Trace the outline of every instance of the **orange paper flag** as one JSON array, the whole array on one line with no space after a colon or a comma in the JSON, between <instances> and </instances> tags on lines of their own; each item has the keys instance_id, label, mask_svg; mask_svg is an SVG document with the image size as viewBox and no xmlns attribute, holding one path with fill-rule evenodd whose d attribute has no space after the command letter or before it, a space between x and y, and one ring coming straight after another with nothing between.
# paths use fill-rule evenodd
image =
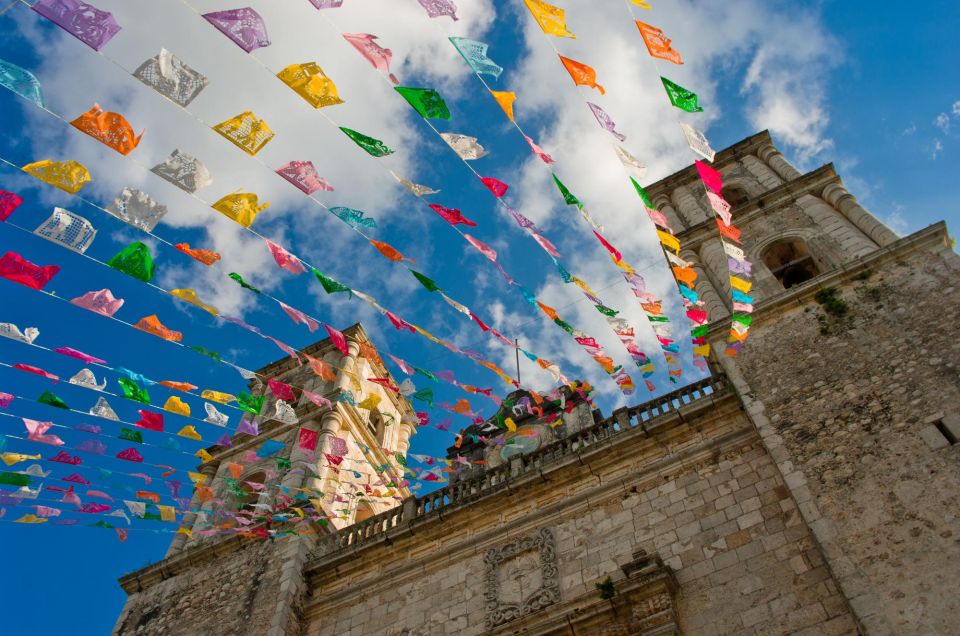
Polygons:
<instances>
[{"instance_id":1,"label":"orange paper flag","mask_svg":"<svg viewBox=\"0 0 960 636\"><path fill-rule=\"evenodd\" d=\"M605 94L605 89L600 85L596 83L596 72L592 67L560 55L560 59L564 66L571 76L576 85L585 85L599 90L602 95Z\"/></svg>"},{"instance_id":2,"label":"orange paper flag","mask_svg":"<svg viewBox=\"0 0 960 636\"><path fill-rule=\"evenodd\" d=\"M683 64L680 54L671 47L671 40L665 35L661 29L646 24L640 21L635 22L641 34L650 55L656 58L665 60L675 64Z\"/></svg>"},{"instance_id":3,"label":"orange paper flag","mask_svg":"<svg viewBox=\"0 0 960 636\"><path fill-rule=\"evenodd\" d=\"M380 253L391 261L398 262L405 260L415 263L416 260L405 257L397 250L387 243L370 239L369 242L380 251Z\"/></svg>"},{"instance_id":4,"label":"orange paper flag","mask_svg":"<svg viewBox=\"0 0 960 636\"><path fill-rule=\"evenodd\" d=\"M136 328L166 340L177 342L182 342L182 333L170 329L164 326L156 315L152 315L140 319L134 326Z\"/></svg>"},{"instance_id":5,"label":"orange paper flag","mask_svg":"<svg viewBox=\"0 0 960 636\"><path fill-rule=\"evenodd\" d=\"M70 123L74 127L104 144L123 155L127 155L138 146L143 133L136 137L132 127L124 117L117 113L103 111L99 104L94 104L93 108Z\"/></svg>"},{"instance_id":6,"label":"orange paper flag","mask_svg":"<svg viewBox=\"0 0 960 636\"><path fill-rule=\"evenodd\" d=\"M492 95L496 100L510 121L514 121L513 103L516 99L516 94L508 91L490 91Z\"/></svg>"}]
</instances>

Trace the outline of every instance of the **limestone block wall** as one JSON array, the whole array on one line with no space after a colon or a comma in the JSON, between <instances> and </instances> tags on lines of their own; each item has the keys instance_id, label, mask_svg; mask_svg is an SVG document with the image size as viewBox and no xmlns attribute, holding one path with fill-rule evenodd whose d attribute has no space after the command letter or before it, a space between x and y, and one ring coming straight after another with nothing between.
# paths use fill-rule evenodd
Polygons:
<instances>
[{"instance_id":1,"label":"limestone block wall","mask_svg":"<svg viewBox=\"0 0 960 636\"><path fill-rule=\"evenodd\" d=\"M610 576L616 583L625 577L619 569L638 548L660 555L674 571L681 588L675 607L684 634L846 634L855 629L849 610L777 470L733 396L729 396L705 417L680 419L671 433L650 438L637 429L626 439L481 500L390 536L314 562L306 573L311 596L304 610L308 636L359 635L421 636L445 634L560 633L544 629L540 622L551 616L570 632L560 617L572 615L580 604L597 599L595 585ZM530 556L502 564L494 576L500 583L493 603L504 597L522 599L550 578L558 584L560 601L489 631L485 623L491 601L485 554L548 527L556 540L557 571L554 578Z\"/></svg>"},{"instance_id":2,"label":"limestone block wall","mask_svg":"<svg viewBox=\"0 0 960 636\"><path fill-rule=\"evenodd\" d=\"M843 316L832 314L807 294L767 318L756 319L746 346L735 361L724 361L733 380L738 383L764 439L784 471L807 521L813 528L853 606L870 634L956 634L960 600L956 593L960 580L960 449L938 427L960 431L960 259L944 245L945 229L902 240L907 244L822 286L834 287L847 308ZM908 245L913 239L924 244L922 248Z\"/></svg>"},{"instance_id":3,"label":"limestone block wall","mask_svg":"<svg viewBox=\"0 0 960 636\"><path fill-rule=\"evenodd\" d=\"M113 632L115 636L194 636L198 634L229 634L233 636L262 636L268 633L275 615L280 594L282 566L281 540L277 542L248 540L238 549L209 560L204 559L185 570L137 592L136 582L130 584L128 600Z\"/></svg>"}]
</instances>

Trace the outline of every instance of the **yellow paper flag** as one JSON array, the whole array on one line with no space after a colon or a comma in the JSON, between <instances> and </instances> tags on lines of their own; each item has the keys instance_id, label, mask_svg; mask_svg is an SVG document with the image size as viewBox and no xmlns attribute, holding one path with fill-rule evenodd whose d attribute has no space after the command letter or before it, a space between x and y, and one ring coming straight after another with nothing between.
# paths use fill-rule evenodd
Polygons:
<instances>
[{"instance_id":1,"label":"yellow paper flag","mask_svg":"<svg viewBox=\"0 0 960 636\"><path fill-rule=\"evenodd\" d=\"M323 107L345 103L339 97L337 89L334 83L315 62L308 62L307 63L290 65L277 74L278 78L314 107L318 109Z\"/></svg>"},{"instance_id":2,"label":"yellow paper flag","mask_svg":"<svg viewBox=\"0 0 960 636\"><path fill-rule=\"evenodd\" d=\"M510 121L514 121L513 105L516 99L516 94L509 91L490 91L492 95L498 103Z\"/></svg>"},{"instance_id":3,"label":"yellow paper flag","mask_svg":"<svg viewBox=\"0 0 960 636\"><path fill-rule=\"evenodd\" d=\"M752 283L748 281L735 276L730 276L730 283L733 288L740 291L744 293L749 293L752 287Z\"/></svg>"},{"instance_id":4,"label":"yellow paper flag","mask_svg":"<svg viewBox=\"0 0 960 636\"><path fill-rule=\"evenodd\" d=\"M676 237L670 234L657 229L657 233L660 243L678 253L680 250L680 244Z\"/></svg>"},{"instance_id":5,"label":"yellow paper flag","mask_svg":"<svg viewBox=\"0 0 960 636\"><path fill-rule=\"evenodd\" d=\"M540 0L524 0L527 7L545 34L561 37L569 37L574 39L577 37L567 30L565 22L565 13L563 9L549 4Z\"/></svg>"},{"instance_id":6,"label":"yellow paper flag","mask_svg":"<svg viewBox=\"0 0 960 636\"><path fill-rule=\"evenodd\" d=\"M245 227L250 227L258 213L270 206L269 203L259 204L258 196L253 193L238 192L226 196L214 203L211 207L216 210Z\"/></svg>"},{"instance_id":7,"label":"yellow paper flag","mask_svg":"<svg viewBox=\"0 0 960 636\"><path fill-rule=\"evenodd\" d=\"M171 396L166 402L163 409L189 418L191 411L189 405L184 402L178 396Z\"/></svg>"}]
</instances>

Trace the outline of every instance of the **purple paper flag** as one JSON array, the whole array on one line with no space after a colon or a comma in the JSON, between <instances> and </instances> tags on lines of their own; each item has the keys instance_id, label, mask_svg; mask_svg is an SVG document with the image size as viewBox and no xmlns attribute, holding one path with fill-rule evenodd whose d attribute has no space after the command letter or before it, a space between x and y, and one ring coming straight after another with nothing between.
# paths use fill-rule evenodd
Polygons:
<instances>
[{"instance_id":1,"label":"purple paper flag","mask_svg":"<svg viewBox=\"0 0 960 636\"><path fill-rule=\"evenodd\" d=\"M434 18L438 17L447 16L451 17L455 21L459 19L456 15L457 6L450 0L418 0L419 4L424 8L430 18Z\"/></svg>"},{"instance_id":2,"label":"purple paper flag","mask_svg":"<svg viewBox=\"0 0 960 636\"><path fill-rule=\"evenodd\" d=\"M626 137L615 130L616 124L604 110L599 106L588 101L587 103L601 127L609 132L621 142L625 141Z\"/></svg>"},{"instance_id":3,"label":"purple paper flag","mask_svg":"<svg viewBox=\"0 0 960 636\"><path fill-rule=\"evenodd\" d=\"M40 0L31 8L39 14L55 23L66 31L98 52L121 29L111 13L97 9L88 3L77 0Z\"/></svg>"},{"instance_id":4,"label":"purple paper flag","mask_svg":"<svg viewBox=\"0 0 960 636\"><path fill-rule=\"evenodd\" d=\"M248 53L257 48L265 47L271 44L262 18L252 7L243 8L203 14L203 17L244 50Z\"/></svg>"},{"instance_id":5,"label":"purple paper flag","mask_svg":"<svg viewBox=\"0 0 960 636\"><path fill-rule=\"evenodd\" d=\"M343 3L343 0L309 0L314 7L318 9L337 8L341 7Z\"/></svg>"}]
</instances>

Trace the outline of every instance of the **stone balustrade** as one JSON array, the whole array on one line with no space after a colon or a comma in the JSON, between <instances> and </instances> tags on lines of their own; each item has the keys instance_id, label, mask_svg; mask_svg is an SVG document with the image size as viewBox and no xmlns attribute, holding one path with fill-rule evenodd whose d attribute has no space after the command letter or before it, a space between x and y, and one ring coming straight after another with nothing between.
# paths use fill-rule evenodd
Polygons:
<instances>
[{"instance_id":1,"label":"stone balustrade","mask_svg":"<svg viewBox=\"0 0 960 636\"><path fill-rule=\"evenodd\" d=\"M529 454L514 457L507 463L480 471L476 474L454 481L444 488L418 497L411 497L400 506L346 527L322 540L311 556L316 558L376 541L382 541L391 530L434 517L442 517L445 511L457 508L506 488L510 482L542 471L580 453L584 450L639 427L647 434L652 434L661 422L673 417L680 408L723 392L728 387L725 376L715 375L639 405L618 409L609 417Z\"/></svg>"}]
</instances>

